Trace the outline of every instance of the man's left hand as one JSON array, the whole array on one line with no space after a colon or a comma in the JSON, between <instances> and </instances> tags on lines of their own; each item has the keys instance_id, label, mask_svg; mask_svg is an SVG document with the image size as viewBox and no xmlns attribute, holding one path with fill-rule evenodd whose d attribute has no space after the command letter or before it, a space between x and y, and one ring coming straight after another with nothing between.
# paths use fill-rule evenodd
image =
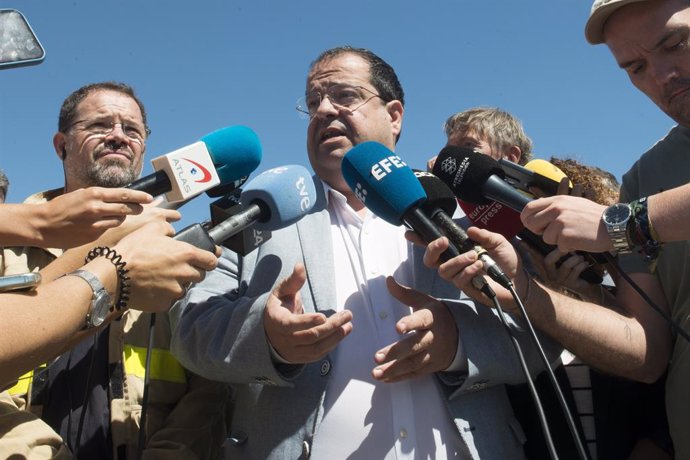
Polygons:
<instances>
[{"instance_id":1,"label":"man's left hand","mask_svg":"<svg viewBox=\"0 0 690 460\"><path fill-rule=\"evenodd\" d=\"M458 342L458 331L453 317L445 304L435 298L397 283L392 277L387 277L387 286L393 297L412 308L413 313L398 320L396 327L397 332L405 335L401 340L378 351L375 355L377 367L371 372L375 379L386 382L394 382L444 370L450 366L456 354Z\"/></svg>"}]
</instances>

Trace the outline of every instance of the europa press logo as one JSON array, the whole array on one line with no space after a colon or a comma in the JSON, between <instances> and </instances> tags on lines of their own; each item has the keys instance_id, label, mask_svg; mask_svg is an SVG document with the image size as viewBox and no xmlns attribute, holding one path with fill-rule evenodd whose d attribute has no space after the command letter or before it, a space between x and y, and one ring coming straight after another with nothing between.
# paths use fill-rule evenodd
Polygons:
<instances>
[{"instance_id":1,"label":"europa press logo","mask_svg":"<svg viewBox=\"0 0 690 460\"><path fill-rule=\"evenodd\" d=\"M209 170L199 163L189 159L183 158L187 162L191 163L191 168L189 169L189 173L194 181L194 182L199 183L204 183L208 182L212 179L212 175Z\"/></svg>"},{"instance_id":2,"label":"europa press logo","mask_svg":"<svg viewBox=\"0 0 690 460\"><path fill-rule=\"evenodd\" d=\"M355 190L354 192L357 198L364 204L366 201L367 194L367 190L363 188L362 184L358 182L356 185Z\"/></svg>"},{"instance_id":3,"label":"europa press logo","mask_svg":"<svg viewBox=\"0 0 690 460\"><path fill-rule=\"evenodd\" d=\"M457 169L457 164L456 159L452 157L447 157L449 158L444 159L442 163L441 164L441 171L447 174L448 175L453 175Z\"/></svg>"}]
</instances>

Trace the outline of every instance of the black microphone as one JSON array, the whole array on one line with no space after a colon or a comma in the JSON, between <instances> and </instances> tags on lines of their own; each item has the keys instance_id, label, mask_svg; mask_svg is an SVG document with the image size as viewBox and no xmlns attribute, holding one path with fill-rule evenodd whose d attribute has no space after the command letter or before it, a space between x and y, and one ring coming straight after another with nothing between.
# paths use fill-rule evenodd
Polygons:
<instances>
[{"instance_id":1,"label":"black microphone","mask_svg":"<svg viewBox=\"0 0 690 460\"><path fill-rule=\"evenodd\" d=\"M519 212L532 200L528 197L514 188L505 181L505 172L497 161L488 156L463 147L447 146L439 154L432 172L453 190L454 195L465 201L476 204L488 204L492 201L497 201Z\"/></svg>"},{"instance_id":2,"label":"black microphone","mask_svg":"<svg viewBox=\"0 0 690 460\"><path fill-rule=\"evenodd\" d=\"M244 256L269 240L272 236L271 230L261 230L251 226L224 240L221 245L240 255ZM244 210L241 201L242 189L236 189L231 193L215 201L210 204L211 222L212 226L218 225L223 221L237 215Z\"/></svg>"},{"instance_id":3,"label":"black microphone","mask_svg":"<svg viewBox=\"0 0 690 460\"><path fill-rule=\"evenodd\" d=\"M427 196L427 200L422 204L422 208L444 232L449 239L458 249L462 253L470 251L474 251L482 262L488 275L506 289L510 289L512 282L497 263L493 260L485 249L469 238L465 230L456 223L451 217L457 208L457 201L453 193L445 183L431 173L418 170L412 170L421 184Z\"/></svg>"}]
</instances>

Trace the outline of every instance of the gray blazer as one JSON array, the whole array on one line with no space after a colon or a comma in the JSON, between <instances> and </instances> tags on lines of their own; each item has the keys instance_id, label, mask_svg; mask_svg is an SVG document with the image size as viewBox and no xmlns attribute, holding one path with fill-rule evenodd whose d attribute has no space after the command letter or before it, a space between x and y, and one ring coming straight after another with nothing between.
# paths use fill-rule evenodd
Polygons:
<instances>
[{"instance_id":1,"label":"gray blazer","mask_svg":"<svg viewBox=\"0 0 690 460\"><path fill-rule=\"evenodd\" d=\"M313 211L297 224L273 233L272 239L243 259L225 249L218 267L188 293L187 297L173 307L170 315L173 326L172 351L184 366L205 377L230 383L236 391L230 436L234 458L259 459L288 459L307 458L313 438L323 414L322 405L331 369L337 364L330 355L319 362L306 365L286 365L273 363L263 327L264 308L270 292L278 282L291 273L296 262L306 265L307 281L301 291L305 311L329 312L335 303L335 271L331 248L330 220L322 187L317 180L318 199ZM476 304L422 264L423 251L415 249L413 260L416 289L444 299L454 299L451 308L467 358L468 373L437 373L438 387L445 397L450 415L454 419L465 458L500 459L522 459L524 437L507 398L504 385L526 381L507 333L492 309ZM533 375L543 369L532 344L518 323L512 322L511 327L519 337ZM560 351L551 346L550 357L555 358Z\"/></svg>"}]
</instances>

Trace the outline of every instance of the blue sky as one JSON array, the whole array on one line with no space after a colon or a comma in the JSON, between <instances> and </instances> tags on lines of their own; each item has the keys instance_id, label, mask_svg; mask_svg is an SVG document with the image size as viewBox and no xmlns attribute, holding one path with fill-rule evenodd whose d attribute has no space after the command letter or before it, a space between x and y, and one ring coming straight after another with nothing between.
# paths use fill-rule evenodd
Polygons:
<instances>
[{"instance_id":1,"label":"blue sky","mask_svg":"<svg viewBox=\"0 0 690 460\"><path fill-rule=\"evenodd\" d=\"M293 106L303 92L309 63L324 49L344 44L370 48L395 67L406 94L405 121L397 151L411 166L420 168L444 146L443 121L454 112L480 105L500 107L518 116L535 145L535 157L570 156L613 172L619 179L637 157L672 127L674 123L631 85L604 45L590 46L584 39L583 28L592 2L581 0L510 0L352 1L346 2L241 0L155 1L31 0L9 2L0 0L0 8L16 8L25 14L48 53L41 65L0 71L0 166L11 180L8 202L20 202L33 192L63 185L62 166L51 145L61 102L72 90L93 81L118 80L133 85L147 108L151 129L144 175L153 171L148 160L189 144L217 128L239 123L251 127L261 137L264 158L257 172L283 164L301 164L309 168L305 150L306 122L298 117ZM181 209L184 221L176 227L207 219L210 199L203 195Z\"/></svg>"}]
</instances>

